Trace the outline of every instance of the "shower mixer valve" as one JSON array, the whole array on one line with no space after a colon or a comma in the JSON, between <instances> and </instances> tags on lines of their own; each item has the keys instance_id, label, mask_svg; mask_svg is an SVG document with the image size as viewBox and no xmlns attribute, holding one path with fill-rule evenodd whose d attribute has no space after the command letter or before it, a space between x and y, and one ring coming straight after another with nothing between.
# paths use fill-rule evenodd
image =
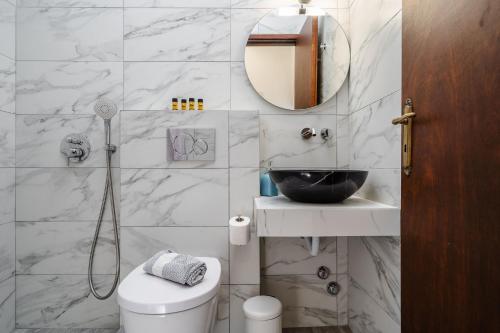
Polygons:
<instances>
[{"instance_id":1,"label":"shower mixer valve","mask_svg":"<svg viewBox=\"0 0 500 333\"><path fill-rule=\"evenodd\" d=\"M60 150L63 155L67 158L67 165L69 166L70 162L81 162L87 159L90 153L91 149L90 143L85 135L81 134L70 134L63 138L60 146Z\"/></svg>"}]
</instances>

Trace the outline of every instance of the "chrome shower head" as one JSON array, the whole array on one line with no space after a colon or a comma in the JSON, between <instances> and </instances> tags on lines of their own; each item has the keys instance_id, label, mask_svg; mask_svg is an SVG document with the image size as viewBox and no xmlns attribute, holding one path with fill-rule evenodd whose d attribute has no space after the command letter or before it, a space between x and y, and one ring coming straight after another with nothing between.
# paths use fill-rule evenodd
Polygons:
<instances>
[{"instance_id":1,"label":"chrome shower head","mask_svg":"<svg viewBox=\"0 0 500 333\"><path fill-rule=\"evenodd\" d=\"M117 112L117 105L113 102L110 100L103 98L102 98L98 100L94 106L94 110L96 114L105 120L110 120Z\"/></svg>"}]
</instances>

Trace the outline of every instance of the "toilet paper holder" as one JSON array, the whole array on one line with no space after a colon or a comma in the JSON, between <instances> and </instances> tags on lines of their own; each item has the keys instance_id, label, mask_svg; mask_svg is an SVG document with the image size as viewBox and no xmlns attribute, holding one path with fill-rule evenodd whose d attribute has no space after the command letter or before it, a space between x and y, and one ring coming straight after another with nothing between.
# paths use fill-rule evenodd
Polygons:
<instances>
[{"instance_id":1,"label":"toilet paper holder","mask_svg":"<svg viewBox=\"0 0 500 333\"><path fill-rule=\"evenodd\" d=\"M237 215L230 218L229 223L229 233L230 243L233 245L241 246L249 243L251 238L250 231L251 226L251 221L249 217L241 215Z\"/></svg>"}]
</instances>

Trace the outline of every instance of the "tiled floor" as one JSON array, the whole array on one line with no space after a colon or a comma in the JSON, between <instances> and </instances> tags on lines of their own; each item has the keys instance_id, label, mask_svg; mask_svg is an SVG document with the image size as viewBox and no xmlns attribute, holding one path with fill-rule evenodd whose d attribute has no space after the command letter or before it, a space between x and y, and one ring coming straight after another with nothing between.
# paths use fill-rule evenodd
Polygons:
<instances>
[{"instance_id":1,"label":"tiled floor","mask_svg":"<svg viewBox=\"0 0 500 333\"><path fill-rule=\"evenodd\" d=\"M329 327L307 328L289 328L283 329L283 333L351 333L351 331L348 326L343 326L341 327Z\"/></svg>"}]
</instances>

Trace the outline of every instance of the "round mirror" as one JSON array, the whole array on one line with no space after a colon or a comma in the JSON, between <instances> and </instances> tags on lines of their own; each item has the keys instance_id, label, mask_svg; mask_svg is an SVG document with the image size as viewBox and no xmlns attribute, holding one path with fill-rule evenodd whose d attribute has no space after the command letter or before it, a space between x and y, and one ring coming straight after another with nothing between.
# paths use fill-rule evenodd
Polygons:
<instances>
[{"instance_id":1,"label":"round mirror","mask_svg":"<svg viewBox=\"0 0 500 333\"><path fill-rule=\"evenodd\" d=\"M253 29L248 39L245 51L245 63L246 71L250 81L257 92L270 103L283 109L296 110L311 108L324 103L333 97L341 87L347 76L350 62L350 49L346 34L338 22L331 16L327 14L314 16L304 15L288 15L279 10L275 10L261 19Z\"/></svg>"}]
</instances>

